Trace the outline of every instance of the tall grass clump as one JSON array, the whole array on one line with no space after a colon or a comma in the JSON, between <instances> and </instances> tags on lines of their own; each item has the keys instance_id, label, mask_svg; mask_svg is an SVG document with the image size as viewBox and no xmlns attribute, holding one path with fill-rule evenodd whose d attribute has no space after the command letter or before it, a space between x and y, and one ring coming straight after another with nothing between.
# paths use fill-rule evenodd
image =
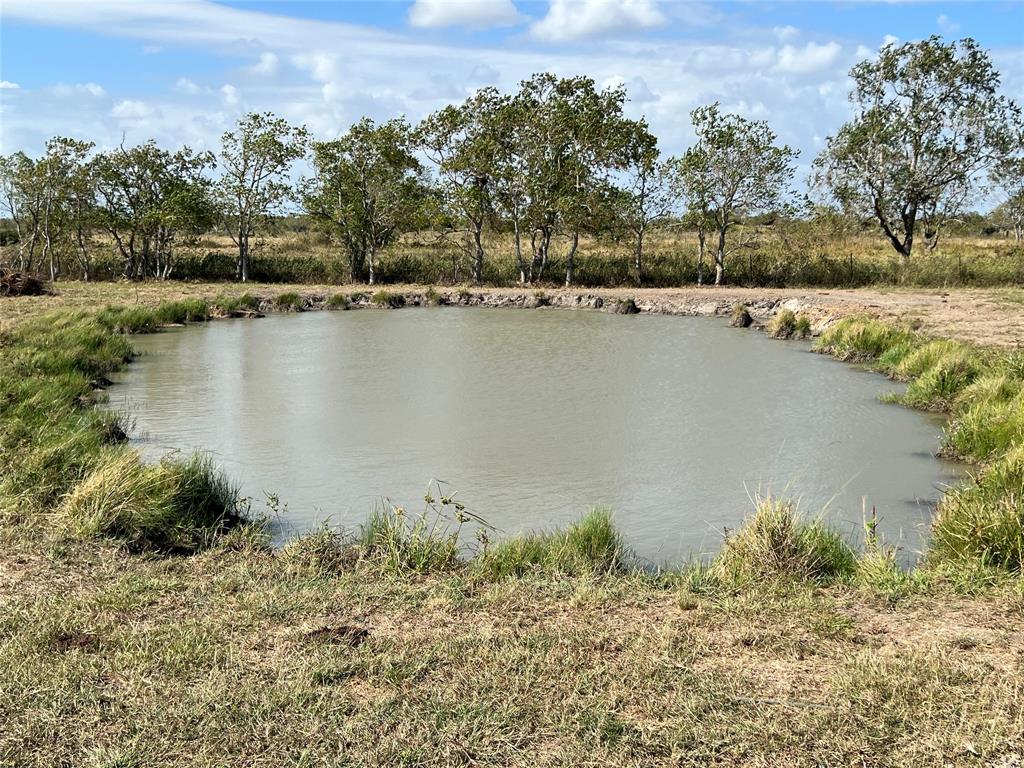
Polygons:
<instances>
[{"instance_id":1,"label":"tall grass clump","mask_svg":"<svg viewBox=\"0 0 1024 768\"><path fill-rule=\"evenodd\" d=\"M0 512L24 518L38 512L55 512L68 530L81 536L111 536L139 548L151 547L163 550L193 550L221 531L241 521L231 487L205 460L167 461L151 466L142 465L134 452L114 444L124 442L123 418L91 406L101 399L107 376L133 356L125 333L151 331L170 322L186 322L207 316L206 303L189 300L154 307L105 308L97 312L60 312L23 325L0 338L0 453L3 457L3 471L0 475Z\"/></svg>"},{"instance_id":2,"label":"tall grass clump","mask_svg":"<svg viewBox=\"0 0 1024 768\"><path fill-rule=\"evenodd\" d=\"M838 321L825 330L819 337L815 346L816 351L829 354L841 360L852 362L875 362L887 351L899 345L913 344L917 340L911 330L863 317L847 317Z\"/></svg>"},{"instance_id":3,"label":"tall grass clump","mask_svg":"<svg viewBox=\"0 0 1024 768\"><path fill-rule=\"evenodd\" d=\"M375 292L371 298L371 302L379 307L395 309L405 306L405 298L402 294L390 292L386 290L382 289Z\"/></svg>"},{"instance_id":4,"label":"tall grass clump","mask_svg":"<svg viewBox=\"0 0 1024 768\"><path fill-rule=\"evenodd\" d=\"M766 332L772 337L778 339L787 339L794 338L803 339L808 337L811 333L810 319L804 315L796 315L791 309L782 309L773 316L766 326Z\"/></svg>"},{"instance_id":5,"label":"tall grass clump","mask_svg":"<svg viewBox=\"0 0 1024 768\"><path fill-rule=\"evenodd\" d=\"M929 560L968 566L998 567L1021 573L1024 569L1024 445L1016 445L1004 456L990 466L968 485L948 490L939 505L933 524Z\"/></svg>"},{"instance_id":6,"label":"tall grass clump","mask_svg":"<svg viewBox=\"0 0 1024 768\"><path fill-rule=\"evenodd\" d=\"M391 574L440 572L453 570L460 564L458 538L458 530L450 528L438 515L420 513L411 519L403 508L384 504L375 509L367 523L361 527L356 542L363 559Z\"/></svg>"},{"instance_id":7,"label":"tall grass clump","mask_svg":"<svg viewBox=\"0 0 1024 768\"><path fill-rule=\"evenodd\" d=\"M857 563L855 553L839 534L817 521L802 521L791 503L771 498L757 499L755 512L737 532L726 538L721 552L713 564L713 571L724 582L742 585L768 580L786 580L828 582L851 575L856 571Z\"/></svg>"},{"instance_id":8,"label":"tall grass clump","mask_svg":"<svg viewBox=\"0 0 1024 768\"><path fill-rule=\"evenodd\" d=\"M297 292L286 292L277 296L274 301L276 308L283 311L301 311L305 309L305 305L302 299Z\"/></svg>"},{"instance_id":9,"label":"tall grass clump","mask_svg":"<svg viewBox=\"0 0 1024 768\"><path fill-rule=\"evenodd\" d=\"M215 299L212 306L219 314L228 316L256 312L259 308L259 299L246 292L238 296L221 296Z\"/></svg>"},{"instance_id":10,"label":"tall grass clump","mask_svg":"<svg viewBox=\"0 0 1024 768\"><path fill-rule=\"evenodd\" d=\"M343 293L337 293L328 298L326 305L328 309L337 310L346 310L350 309L352 305L352 301L350 297Z\"/></svg>"},{"instance_id":11,"label":"tall grass clump","mask_svg":"<svg viewBox=\"0 0 1024 768\"><path fill-rule=\"evenodd\" d=\"M152 465L143 464L135 452L121 449L105 454L88 476L71 491L58 507L58 515L69 532L81 538L110 538L122 541L133 550L194 551L209 544L217 533L222 533L242 520L237 507L237 490L203 457L196 456L186 460L168 460Z\"/></svg>"},{"instance_id":12,"label":"tall grass clump","mask_svg":"<svg viewBox=\"0 0 1024 768\"><path fill-rule=\"evenodd\" d=\"M565 529L526 534L501 542L487 549L474 561L474 565L483 576L489 579L497 579L522 576L531 572L571 575L622 572L626 566L626 551L622 537L615 527L610 512L603 509L595 509Z\"/></svg>"},{"instance_id":13,"label":"tall grass clump","mask_svg":"<svg viewBox=\"0 0 1024 768\"><path fill-rule=\"evenodd\" d=\"M730 326L734 327L747 328L752 324L753 320L746 305L742 303L735 303L732 307L730 313Z\"/></svg>"}]
</instances>

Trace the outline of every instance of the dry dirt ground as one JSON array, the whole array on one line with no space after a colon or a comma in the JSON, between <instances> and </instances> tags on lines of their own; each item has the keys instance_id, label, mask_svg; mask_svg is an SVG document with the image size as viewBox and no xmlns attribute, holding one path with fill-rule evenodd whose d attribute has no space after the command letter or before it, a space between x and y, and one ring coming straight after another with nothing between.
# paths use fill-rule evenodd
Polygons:
<instances>
[{"instance_id":1,"label":"dry dirt ground","mask_svg":"<svg viewBox=\"0 0 1024 768\"><path fill-rule=\"evenodd\" d=\"M721 314L737 302L752 305L764 315L785 301L798 310L807 311L818 319L864 313L880 318L914 322L923 332L984 345L1015 347L1024 345L1024 288L936 290L902 289L813 290L807 289L693 288L671 289L542 289L548 297L568 302L575 297L634 298L642 310L689 314ZM137 283L92 283L58 282L55 296L0 298L0 328L12 325L25 318L60 308L88 308L109 304L156 304L162 301L190 297L211 298L248 292L265 299L293 291L305 296L329 297L337 293L368 292L366 285L309 285L157 282ZM464 288L481 297L511 297L535 294L533 289ZM425 292L426 286L388 285L385 290L404 293ZM437 289L454 296L459 289Z\"/></svg>"}]
</instances>

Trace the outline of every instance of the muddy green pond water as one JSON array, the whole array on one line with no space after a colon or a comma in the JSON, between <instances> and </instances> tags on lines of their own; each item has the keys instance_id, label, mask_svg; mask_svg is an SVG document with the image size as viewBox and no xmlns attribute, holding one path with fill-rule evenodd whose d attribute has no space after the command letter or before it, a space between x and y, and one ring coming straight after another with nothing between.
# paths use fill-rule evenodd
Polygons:
<instances>
[{"instance_id":1,"label":"muddy green pond water","mask_svg":"<svg viewBox=\"0 0 1024 768\"><path fill-rule=\"evenodd\" d=\"M635 554L650 564L672 563L717 551L725 528L735 528L752 510L755 495L769 493L797 499L805 515L821 515L855 539L862 526L862 509L876 509L884 537L909 559L921 546L935 502L961 470L934 457L943 425L936 417L878 401L897 386L882 377L809 352L807 344L774 342L757 331L730 329L722 319L617 315L588 311L441 308L310 313L213 322L132 339L140 354L110 390L111 405L134 417L133 438L150 459L175 451L207 450L261 512L267 494L278 494L283 505L276 522L279 540L326 522L353 529L384 499L418 512L429 481L438 479L495 529L490 538L566 524L596 505L609 507Z\"/></svg>"}]
</instances>

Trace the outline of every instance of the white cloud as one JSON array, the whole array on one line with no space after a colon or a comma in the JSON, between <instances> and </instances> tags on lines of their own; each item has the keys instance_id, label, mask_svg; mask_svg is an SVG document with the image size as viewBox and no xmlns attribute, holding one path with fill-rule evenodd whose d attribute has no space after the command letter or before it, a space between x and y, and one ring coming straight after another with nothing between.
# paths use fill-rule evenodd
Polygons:
<instances>
[{"instance_id":1,"label":"white cloud","mask_svg":"<svg viewBox=\"0 0 1024 768\"><path fill-rule=\"evenodd\" d=\"M511 0L416 0L408 12L408 19L411 26L423 28L437 28L459 26L474 28L485 28L514 25L524 20Z\"/></svg>"},{"instance_id":2,"label":"white cloud","mask_svg":"<svg viewBox=\"0 0 1024 768\"><path fill-rule=\"evenodd\" d=\"M15 90L21 87L16 83L4 80L0 80L0 90Z\"/></svg>"},{"instance_id":3,"label":"white cloud","mask_svg":"<svg viewBox=\"0 0 1024 768\"><path fill-rule=\"evenodd\" d=\"M279 58L274 52L265 51L260 54L258 61L247 70L253 74L269 76L276 73L279 65Z\"/></svg>"},{"instance_id":4,"label":"white cloud","mask_svg":"<svg viewBox=\"0 0 1024 768\"><path fill-rule=\"evenodd\" d=\"M153 117L157 114L157 110L145 102L137 100L122 100L115 105L111 111L112 116L120 120L128 120L130 121L143 120Z\"/></svg>"},{"instance_id":5,"label":"white cloud","mask_svg":"<svg viewBox=\"0 0 1024 768\"><path fill-rule=\"evenodd\" d=\"M239 105L239 93L237 88L231 84L224 84L220 90L223 101L228 106L233 107Z\"/></svg>"},{"instance_id":6,"label":"white cloud","mask_svg":"<svg viewBox=\"0 0 1024 768\"><path fill-rule=\"evenodd\" d=\"M900 39L897 37L890 34L886 34L883 39L883 46L892 45L899 43Z\"/></svg>"},{"instance_id":7,"label":"white cloud","mask_svg":"<svg viewBox=\"0 0 1024 768\"><path fill-rule=\"evenodd\" d=\"M779 40L783 42L791 41L792 40L799 36L799 31L796 27L789 25L773 27L772 31Z\"/></svg>"},{"instance_id":8,"label":"white cloud","mask_svg":"<svg viewBox=\"0 0 1024 768\"><path fill-rule=\"evenodd\" d=\"M98 99L106 97L107 93L100 85L91 82L83 84L65 84L61 83L53 86L51 90L58 96L69 96L79 94L85 94Z\"/></svg>"},{"instance_id":9,"label":"white cloud","mask_svg":"<svg viewBox=\"0 0 1024 768\"><path fill-rule=\"evenodd\" d=\"M947 16L945 14L941 14L937 17L936 22L941 31L947 34L954 34L960 30L960 24L953 21Z\"/></svg>"},{"instance_id":10,"label":"white cloud","mask_svg":"<svg viewBox=\"0 0 1024 768\"><path fill-rule=\"evenodd\" d=\"M668 21L655 0L551 0L548 14L530 27L531 34L537 39L549 42L559 42L605 36L618 36L622 34L663 25Z\"/></svg>"},{"instance_id":11,"label":"white cloud","mask_svg":"<svg viewBox=\"0 0 1024 768\"><path fill-rule=\"evenodd\" d=\"M179 92L190 95L195 95L203 92L204 89L190 79L185 77L180 77L176 82L174 88Z\"/></svg>"},{"instance_id":12,"label":"white cloud","mask_svg":"<svg viewBox=\"0 0 1024 768\"><path fill-rule=\"evenodd\" d=\"M831 66L837 59L841 51L841 46L834 41L821 45L812 42L801 48L789 45L783 46L778 53L777 69L782 72L793 74L804 74L820 70Z\"/></svg>"}]
</instances>

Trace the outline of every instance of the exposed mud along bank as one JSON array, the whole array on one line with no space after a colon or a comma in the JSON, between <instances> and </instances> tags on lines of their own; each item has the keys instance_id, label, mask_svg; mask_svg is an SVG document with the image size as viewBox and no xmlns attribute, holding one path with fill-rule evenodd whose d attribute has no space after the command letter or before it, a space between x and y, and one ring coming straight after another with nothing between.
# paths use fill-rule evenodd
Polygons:
<instances>
[{"instance_id":1,"label":"exposed mud along bank","mask_svg":"<svg viewBox=\"0 0 1024 768\"><path fill-rule=\"evenodd\" d=\"M536 309L542 308L585 309L621 314L643 313L682 316L729 316L737 304L744 306L757 326L765 324L772 316L785 309L807 316L815 333L826 327L835 320L862 309L851 305L822 301L820 296L812 294L789 296L737 296L729 292L661 295L657 294L634 296L622 291L606 292L587 292L527 290L513 291L459 289L442 291L418 290L408 291L354 292L342 303L323 293L298 294L292 301L283 304L275 297L257 297L258 313L391 307L448 306ZM253 310L242 310L231 313L238 316L255 314Z\"/></svg>"}]
</instances>

